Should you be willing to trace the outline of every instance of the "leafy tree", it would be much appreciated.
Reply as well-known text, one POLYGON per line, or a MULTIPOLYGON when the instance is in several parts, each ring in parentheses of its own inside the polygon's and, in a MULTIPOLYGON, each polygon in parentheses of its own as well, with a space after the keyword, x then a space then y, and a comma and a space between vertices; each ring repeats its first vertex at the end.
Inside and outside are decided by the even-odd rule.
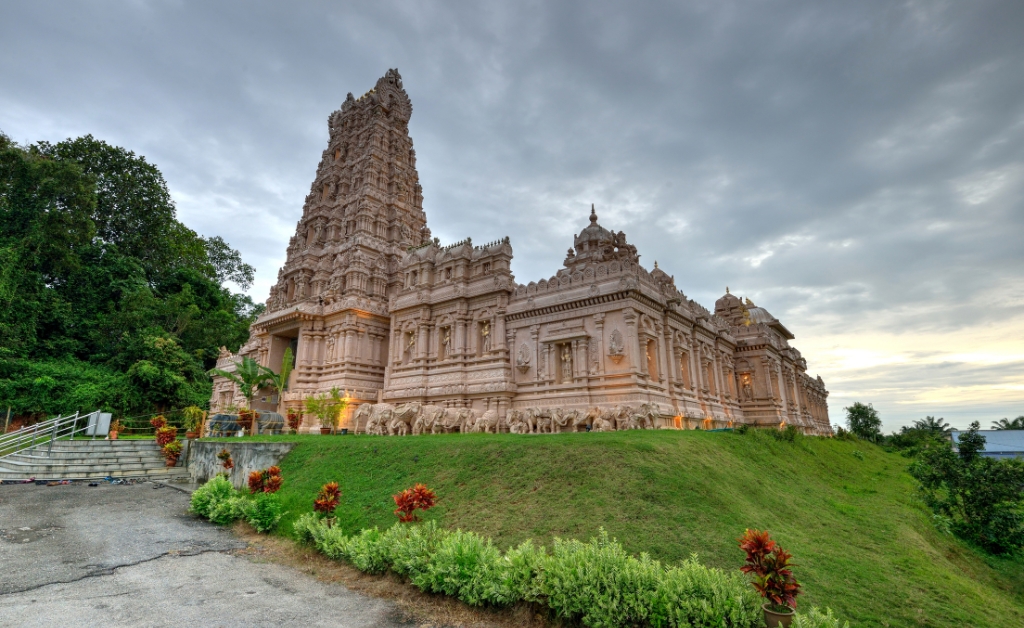
POLYGON ((921 420, 915 420, 913 423, 913 429, 921 430, 922 431, 941 434, 950 434, 952 427, 941 418, 937 419, 931 416, 927 416, 921 420))
POLYGON ((852 406, 843 409, 847 412, 847 426, 852 433, 861 438, 875 442, 879 441, 882 437, 881 430, 881 420, 877 412, 870 403, 866 405, 856 401, 852 406))
POLYGON ((71 397, 123 414, 206 403, 211 389, 205 370, 215 365, 220 345, 235 349, 248 337, 248 326, 263 309, 243 294, 234 294, 222 284, 228 280, 244 288, 251 284, 253 271, 221 237, 204 239, 178 221, 166 183, 156 167, 134 153, 90 137, 21 147, 0 133, 0 390, 18 417, 57 413, 71 397), (96 393, 93 397, 71 394, 79 384, 96 393), (57 378, 42 374, 30 379, 30 372, 61 374, 57 378))
POLYGON ((1001 419, 992 423, 992 429, 997 430, 1024 430, 1024 415, 1017 417, 1011 421, 1005 418, 1001 419))
POLYGON ((338 388, 334 387, 327 393, 323 393, 307 396, 304 402, 305 411, 318 417, 322 427, 329 427, 333 430, 336 426, 336 420, 338 416, 347 406, 347 401, 343 398, 341 393, 338 388))
POLYGON ((960 434, 957 453, 950 447, 937 447, 924 450, 909 471, 920 483, 920 489, 927 504, 938 514, 950 519, 952 530, 958 535, 994 553, 1007 553, 1024 546, 1024 461, 1017 459, 997 460, 981 456, 985 443, 985 437, 979 433, 979 423, 974 421, 968 431, 960 434))

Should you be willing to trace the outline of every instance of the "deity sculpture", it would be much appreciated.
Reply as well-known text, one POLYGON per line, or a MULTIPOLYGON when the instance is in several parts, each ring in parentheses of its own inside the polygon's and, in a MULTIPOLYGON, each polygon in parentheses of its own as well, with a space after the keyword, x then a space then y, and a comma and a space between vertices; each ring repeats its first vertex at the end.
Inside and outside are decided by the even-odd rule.
POLYGON ((489 322, 484 322, 481 327, 482 352, 486 352, 490 351, 491 346, 490 333, 490 326, 489 322))
POLYGON ((445 327, 443 331, 443 337, 444 357, 447 358, 451 356, 451 327, 445 327))
POLYGON ((572 350, 568 344, 563 346, 561 358, 562 364, 562 375, 563 381, 571 381, 573 376, 572 350))

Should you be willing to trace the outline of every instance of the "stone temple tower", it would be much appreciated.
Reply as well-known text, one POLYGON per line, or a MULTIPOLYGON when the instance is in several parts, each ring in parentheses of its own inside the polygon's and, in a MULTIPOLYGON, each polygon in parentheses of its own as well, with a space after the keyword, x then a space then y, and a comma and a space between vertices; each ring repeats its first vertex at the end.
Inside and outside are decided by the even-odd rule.
MULTIPOLYGON (((250 340, 239 351, 278 371, 286 348, 291 346, 297 362, 284 402, 298 402, 304 394, 337 386, 356 401, 375 400, 383 385, 389 334, 388 297, 401 283, 396 271, 404 251, 429 240, 412 142, 407 129, 413 107, 397 70, 391 69, 367 93, 356 99, 350 92, 341 108, 328 116, 329 137, 294 235, 290 238, 286 261, 267 302, 267 310, 252 327, 250 340)), ((268 398, 266 410, 278 406, 268 398)))

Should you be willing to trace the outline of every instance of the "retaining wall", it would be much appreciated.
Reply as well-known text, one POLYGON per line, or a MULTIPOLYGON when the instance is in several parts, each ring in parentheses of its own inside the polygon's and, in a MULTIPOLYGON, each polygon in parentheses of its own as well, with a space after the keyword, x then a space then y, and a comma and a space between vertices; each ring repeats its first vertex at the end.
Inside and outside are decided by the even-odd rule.
POLYGON ((194 482, 204 483, 224 470, 216 454, 226 448, 230 453, 235 466, 230 473, 230 479, 237 488, 245 488, 250 472, 263 469, 276 464, 294 447, 296 443, 266 442, 225 442, 191 441, 187 455, 187 465, 189 474, 194 482))

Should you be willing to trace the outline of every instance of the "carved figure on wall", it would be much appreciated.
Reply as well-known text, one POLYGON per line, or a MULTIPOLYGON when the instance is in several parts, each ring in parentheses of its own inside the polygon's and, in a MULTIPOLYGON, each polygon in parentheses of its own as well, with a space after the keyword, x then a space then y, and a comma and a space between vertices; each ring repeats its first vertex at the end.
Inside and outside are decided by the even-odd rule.
POLYGON ((481 330, 482 352, 489 352, 491 348, 490 329, 490 322, 484 322, 481 326, 481 330))
POLYGON ((451 357, 451 327, 445 327, 443 331, 443 336, 442 340, 444 352, 444 357, 447 358, 451 357))
POLYGON ((412 357, 416 344, 416 333, 411 331, 406 333, 406 344, 405 351, 412 357))
POLYGON ((562 367, 562 378, 563 382, 572 381, 573 375, 573 358, 570 346, 567 344, 563 346, 561 357, 562 367))
POLYGON ((520 347, 517 353, 516 364, 518 370, 522 373, 526 373, 530 369, 531 354, 530 349, 526 343, 523 343, 520 347))
POLYGON ((609 342, 608 351, 608 355, 615 363, 619 363, 624 356, 624 344, 621 332, 617 329, 612 331, 609 342))
POLYGON ((492 409, 487 411, 475 421, 470 430, 471 432, 497 433, 498 429, 498 415, 497 411, 492 409))

